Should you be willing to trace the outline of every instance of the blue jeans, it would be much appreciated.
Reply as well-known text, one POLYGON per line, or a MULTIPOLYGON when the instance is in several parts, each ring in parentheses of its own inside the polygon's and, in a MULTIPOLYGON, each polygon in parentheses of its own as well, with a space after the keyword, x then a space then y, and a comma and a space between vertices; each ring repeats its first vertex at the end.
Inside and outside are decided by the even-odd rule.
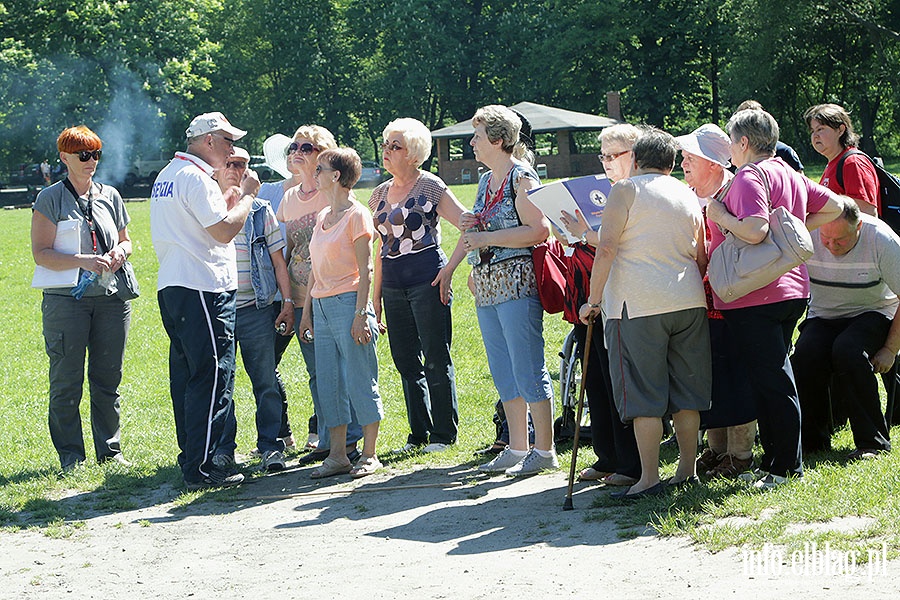
POLYGON ((191 483, 197 482, 208 476, 213 466, 211 459, 217 452, 229 415, 233 410, 233 393, 235 362, 234 326, 235 322, 235 291, 213 293, 172 286, 158 291, 158 301, 163 325, 170 339, 169 362, 170 386, 179 452, 178 460, 185 481, 191 483))
POLYGON ((521 397, 528 403, 544 401, 553 397, 550 377, 545 364, 543 335, 543 310, 537 297, 527 297, 490 306, 477 307, 476 311, 486 351, 490 371, 501 400, 505 402, 521 397))
POLYGON ((807 299, 794 299, 769 304, 743 308, 721 310, 730 331, 744 352, 751 391, 758 410, 758 425, 763 454, 760 468, 777 476, 802 475, 801 424, 800 406, 791 363, 788 356, 794 329, 807 306, 807 299))
POLYGON ((239 346, 244 367, 252 383, 256 406, 257 447, 261 453, 272 450, 284 451, 284 442, 277 437, 281 426, 281 396, 278 390, 275 367, 275 333, 274 325, 277 315, 274 304, 258 310, 255 304, 236 310, 235 340, 239 346))
POLYGON ((454 367, 450 353, 452 323, 450 306, 441 303, 439 287, 427 283, 405 289, 384 287, 382 293, 385 314, 389 328, 389 339, 392 358, 401 377, 411 432, 407 441, 415 445, 430 443, 452 444, 456 442, 459 419, 454 367))
MULTIPOLYGON (((303 313, 303 307, 295 307, 295 335, 300 345, 301 351, 309 378, 309 387, 314 409, 314 415, 321 415, 321 404, 317 381, 316 358, 315 343, 307 343, 302 341, 302 333, 299 329, 300 323, 303 313)), ((351 407, 351 418, 348 426, 347 437, 347 445, 356 444, 362 437, 362 429, 351 407)), ((316 433, 319 439, 318 449, 326 449, 330 447, 330 434, 323 418, 316 418, 316 433)), ((313 328, 317 335, 319 335, 314 321, 313 328)))
POLYGON ((384 413, 378 387, 378 366, 375 348, 378 329, 372 309, 368 309, 368 324, 373 336, 369 343, 359 344, 351 337, 351 327, 355 317, 357 292, 349 292, 335 296, 313 299, 317 381, 321 409, 318 420, 330 428, 351 423, 351 407, 355 412, 361 425, 366 425, 382 420, 384 413))

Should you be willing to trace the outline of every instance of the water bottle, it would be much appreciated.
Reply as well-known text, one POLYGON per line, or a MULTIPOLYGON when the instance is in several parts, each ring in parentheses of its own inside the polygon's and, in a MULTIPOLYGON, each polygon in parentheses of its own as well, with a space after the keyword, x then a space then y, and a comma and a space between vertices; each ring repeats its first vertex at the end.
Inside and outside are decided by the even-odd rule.
POLYGON ((97 274, 91 271, 83 271, 78 283, 70 292, 71 296, 77 300, 81 299, 88 288, 97 278, 97 274))

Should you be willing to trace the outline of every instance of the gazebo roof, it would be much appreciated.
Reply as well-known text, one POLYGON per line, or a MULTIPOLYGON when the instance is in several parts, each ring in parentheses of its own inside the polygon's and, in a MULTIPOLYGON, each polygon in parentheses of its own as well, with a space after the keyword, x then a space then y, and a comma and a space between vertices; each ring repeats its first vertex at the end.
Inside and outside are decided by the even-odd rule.
MULTIPOLYGON (((534 133, 545 133, 563 130, 597 130, 620 123, 611 118, 572 111, 529 102, 521 102, 511 107, 524 115, 530 123, 534 133)), ((432 138, 458 138, 470 136, 474 133, 470 118, 461 122, 432 132, 432 138)))

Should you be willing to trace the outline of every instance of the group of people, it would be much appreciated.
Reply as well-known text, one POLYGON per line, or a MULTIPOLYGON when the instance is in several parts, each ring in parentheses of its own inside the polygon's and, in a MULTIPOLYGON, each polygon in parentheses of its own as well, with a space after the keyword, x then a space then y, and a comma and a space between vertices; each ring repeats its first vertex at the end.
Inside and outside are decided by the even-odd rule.
MULTIPOLYGON (((375 189, 366 208, 352 192, 361 172, 361 158, 320 125, 304 125, 283 142, 285 181, 261 184, 249 165, 250 153, 234 144, 246 134, 217 112, 197 116, 186 130, 186 145, 160 173, 151 191, 151 232, 159 263, 158 300, 169 347, 170 386, 183 479, 189 489, 235 485, 244 480, 234 463, 237 425, 232 397, 237 344, 256 399, 257 452, 263 471, 285 469, 285 449, 295 445, 278 365, 293 336, 300 342, 314 407, 305 462, 321 461, 310 477, 367 476, 382 467, 376 447, 384 410, 378 386, 377 338, 386 332, 405 398, 410 432, 399 453, 440 452, 457 441, 459 416, 452 355, 452 274, 465 259, 471 267, 469 279, 490 370, 509 428, 509 443, 478 470, 519 476, 559 467, 554 445, 551 379, 544 361, 543 320, 531 249, 551 236, 552 226, 526 193, 541 182, 532 166, 534 147, 527 118, 505 106, 480 107, 472 120, 474 157, 485 166, 472 210, 466 210, 440 178, 420 168, 433 149, 429 129, 414 118, 392 120, 381 133, 383 166, 393 177, 375 189), (441 247, 441 219, 462 232, 449 257, 441 247)), ((653 128, 616 125, 601 132, 601 163, 613 184, 598 232, 580 214, 563 214, 562 225, 580 240, 569 248, 565 312, 590 360, 583 379, 590 407, 592 444, 597 460, 579 477, 624 487, 617 497, 632 500, 709 477, 744 477, 765 489, 802 475, 802 452, 827 448, 841 413, 849 418, 857 448, 851 458, 866 458, 890 449, 888 425, 880 409, 875 372, 889 372, 900 347, 900 326, 894 327, 900 272, 900 238, 876 217, 880 197, 869 157, 853 151, 857 142, 847 111, 833 105, 815 106, 806 114, 814 147, 830 160, 820 186, 802 175, 796 154, 778 141, 778 124, 756 103, 742 105, 723 130, 711 123, 678 138, 653 128), (727 302, 713 292, 705 275, 708 260, 727 232, 752 245, 767 238, 770 210, 784 207, 817 233, 814 259, 739 299, 727 302), (660 482, 659 449, 666 418, 673 422, 680 455, 674 477, 660 482), (792 358, 792 334, 810 299, 812 303, 792 358), (698 431, 706 429, 710 447, 697 457, 698 431), (757 428, 764 453, 758 467, 752 460, 757 428), (680 150, 685 183, 671 176, 680 150)), ((64 287, 45 289, 42 307, 50 373, 50 431, 64 471, 86 460, 78 415, 87 349, 96 458, 126 463, 119 446, 118 389, 131 304, 110 293, 109 281, 131 252, 127 211, 115 189, 92 182, 103 142, 84 126, 63 131, 57 144, 70 177, 42 191, 34 207, 32 245, 36 264, 53 270, 75 269, 99 275, 78 300, 64 287), (82 223, 79 253, 65 254, 53 248, 58 224, 66 219, 82 223)))

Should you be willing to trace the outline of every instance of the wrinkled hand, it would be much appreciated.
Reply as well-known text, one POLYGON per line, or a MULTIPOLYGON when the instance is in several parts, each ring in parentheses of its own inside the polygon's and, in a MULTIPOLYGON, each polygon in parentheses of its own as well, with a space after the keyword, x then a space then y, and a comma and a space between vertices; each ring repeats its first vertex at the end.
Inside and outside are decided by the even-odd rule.
POLYGON ((478 216, 474 213, 470 211, 466 211, 461 213, 459 225, 460 230, 464 231, 476 227, 478 224, 478 216))
POLYGON ((293 335, 293 328, 295 319, 294 310, 294 306, 292 303, 284 302, 281 311, 276 318, 275 323, 276 331, 282 323, 285 327, 284 332, 279 334, 286 337, 293 335))
POLYGON ((356 344, 363 345, 369 343, 372 338, 372 333, 368 324, 368 317, 365 318, 356 316, 353 321, 350 334, 356 344))
POLYGON ((893 365, 896 358, 896 354, 884 346, 874 354, 870 359, 873 369, 877 373, 885 373, 889 372, 893 365))
POLYGON ((125 251, 118 246, 114 246, 105 256, 109 259, 109 270, 114 273, 118 271, 123 265, 127 258, 125 251))
POLYGON ((475 250, 483 247, 487 247, 489 244, 486 239, 486 233, 477 231, 468 231, 462 234, 463 244, 464 248, 468 251, 475 250))
POLYGON ((432 287, 439 286, 439 290, 441 302, 445 305, 449 305, 452 298, 452 278, 453 272, 445 265, 438 273, 435 278, 431 283, 432 287))
POLYGON ((730 213, 723 203, 719 201, 711 201, 706 208, 707 219, 716 224, 722 225, 724 220, 730 213))
POLYGON ((241 195, 247 195, 256 196, 260 188, 260 182, 258 176, 254 170, 246 169, 241 186, 241 195))
POLYGON ((377 324, 379 331, 379 333, 384 334, 387 330, 387 325, 383 322, 382 318, 383 314, 383 306, 380 298, 373 297, 372 302, 377 324))
POLYGON ((584 303, 579 310, 579 319, 583 324, 587 324, 594 319, 600 314, 601 310, 599 306, 592 306, 588 303, 584 303))
POLYGON ((241 189, 236 186, 232 186, 225 191, 223 195, 226 203, 226 207, 229 211, 233 209, 238 203, 243 194, 242 195, 241 189))
POLYGON ((591 229, 580 210, 576 209, 576 213, 574 216, 565 211, 562 211, 561 218, 561 222, 569 232, 576 237, 581 238, 591 229))
POLYGON ((105 271, 111 270, 111 260, 108 253, 105 255, 83 255, 80 260, 80 267, 85 270, 93 272, 100 275, 105 271))

